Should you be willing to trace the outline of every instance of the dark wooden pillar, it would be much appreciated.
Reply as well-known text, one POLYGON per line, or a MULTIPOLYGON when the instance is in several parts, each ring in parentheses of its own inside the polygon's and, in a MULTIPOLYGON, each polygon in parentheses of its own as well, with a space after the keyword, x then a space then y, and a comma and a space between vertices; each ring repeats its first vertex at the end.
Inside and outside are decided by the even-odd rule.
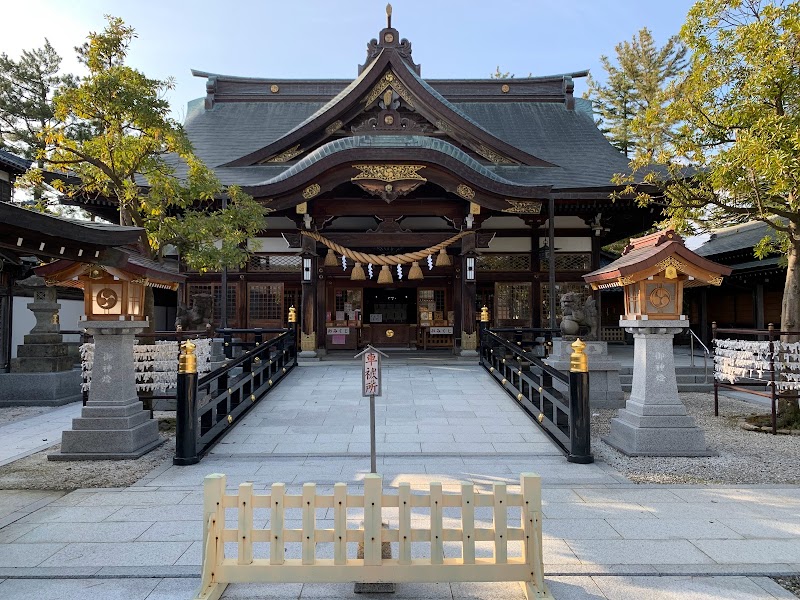
POLYGON ((310 238, 302 236, 302 261, 311 260, 310 280, 305 279, 301 270, 301 332, 300 347, 303 352, 313 352, 317 350, 316 321, 317 271, 316 242, 310 238))
POLYGON ((476 305, 477 293, 476 284, 478 275, 477 271, 476 234, 472 233, 462 238, 462 250, 460 258, 461 264, 460 299, 461 315, 459 319, 462 351, 472 352, 477 350, 476 319, 476 305), (472 280, 468 280, 468 258, 473 263, 472 280))
POLYGON ((759 283, 755 285, 754 294, 754 307, 755 317, 754 321, 756 329, 765 329, 765 317, 764 294, 764 283, 759 283))
POLYGON ((531 221, 529 223, 531 229, 531 235, 530 270, 538 274, 531 276, 532 285, 531 290, 531 327, 536 328, 540 327, 540 316, 541 312, 540 295, 540 284, 538 272, 540 271, 540 237, 538 232, 539 220, 531 221))
POLYGON ((554 198, 551 194, 548 200, 548 266, 549 270, 548 275, 550 313, 548 326, 551 330, 555 330, 557 326, 556 313, 556 304, 558 300, 556 294, 556 279, 555 256, 555 203, 554 198))
MULTIPOLYGON (((591 244, 591 267, 592 271, 599 269, 600 267, 601 250, 602 246, 601 238, 592 231, 591 244)), ((599 340, 603 341, 603 328, 602 317, 603 313, 602 304, 602 293, 599 289, 593 292, 596 305, 598 322, 597 334, 599 340)))

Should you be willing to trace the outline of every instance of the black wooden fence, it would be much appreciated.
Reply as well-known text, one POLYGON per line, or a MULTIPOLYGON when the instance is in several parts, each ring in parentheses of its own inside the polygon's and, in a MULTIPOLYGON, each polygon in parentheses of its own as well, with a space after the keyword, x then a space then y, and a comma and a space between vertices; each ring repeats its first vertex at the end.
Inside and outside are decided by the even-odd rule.
POLYGON ((229 430, 233 423, 271 390, 297 363, 296 332, 292 329, 224 329, 217 332, 224 337, 226 356, 230 357, 223 366, 199 378, 196 373, 179 371, 177 379, 176 453, 172 463, 178 465, 188 465, 197 463, 214 443, 229 430), (252 340, 234 341, 235 334, 254 338, 252 340), (238 346, 244 349, 238 357, 233 358, 233 349, 238 346))
POLYGON ((541 426, 544 431, 566 455, 568 461, 583 464, 593 462, 590 445, 589 372, 571 369, 569 373, 564 373, 544 363, 534 341, 528 341, 549 330, 492 330, 482 327, 480 339, 480 362, 532 418, 541 426))

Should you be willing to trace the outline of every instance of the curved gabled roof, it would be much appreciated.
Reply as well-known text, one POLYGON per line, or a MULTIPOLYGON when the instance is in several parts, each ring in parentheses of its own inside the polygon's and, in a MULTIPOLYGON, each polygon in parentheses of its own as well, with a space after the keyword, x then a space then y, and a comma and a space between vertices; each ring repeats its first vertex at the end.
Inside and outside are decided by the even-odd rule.
MULTIPOLYGON (((330 79, 296 80, 238 77, 195 71, 195 75, 207 77, 206 98, 191 103, 184 127, 199 157, 213 167, 223 183, 256 186, 284 182, 309 169, 315 169, 329 154, 351 153, 351 160, 376 161, 400 156, 401 145, 448 158, 477 177, 514 189, 532 185, 568 194, 584 191, 601 194, 618 187, 611 182, 615 174, 628 172, 628 159, 608 143, 596 126, 590 101, 574 98, 573 77, 585 76, 585 72, 506 80, 423 80, 411 56, 410 44, 389 27, 368 45, 367 61, 354 80, 330 79), (394 93, 391 101, 383 99, 388 88, 394 93), (342 141, 353 134, 366 139, 342 141), (394 114, 394 128, 385 115, 394 114), (430 138, 425 141, 416 139, 419 133, 430 138)), ((415 160, 407 151, 402 160, 415 160)))
POLYGON ((496 137, 437 92, 420 77, 397 52, 389 48, 384 48, 353 82, 328 102, 278 139, 255 151, 220 166, 227 167, 251 166, 295 147, 306 139, 314 139, 317 143, 334 133, 328 128, 337 122, 340 128, 343 121, 348 121, 375 102, 381 95, 373 93, 380 86, 406 90, 405 100, 412 97, 417 111, 431 121, 445 123, 451 134, 457 136, 463 135, 466 145, 478 144, 500 156, 510 157, 509 162, 537 166, 555 166, 550 163, 528 153, 496 137))
POLYGON ((446 141, 425 136, 411 135, 401 136, 354 136, 331 141, 318 148, 297 163, 276 176, 254 185, 269 185, 289 179, 299 174, 326 157, 343 151, 361 148, 414 148, 427 149, 453 158, 472 170, 478 175, 502 184, 511 186, 528 187, 504 178, 491 171, 463 151, 446 141))

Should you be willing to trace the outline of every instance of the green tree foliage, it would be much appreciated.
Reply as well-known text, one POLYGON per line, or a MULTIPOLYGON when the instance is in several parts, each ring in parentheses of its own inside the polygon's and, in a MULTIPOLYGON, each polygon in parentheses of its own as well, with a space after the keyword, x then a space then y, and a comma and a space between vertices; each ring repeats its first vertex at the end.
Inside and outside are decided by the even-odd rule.
POLYGON ((629 157, 636 148, 653 155, 669 136, 669 128, 667 122, 648 123, 647 127, 635 127, 632 122, 635 116, 646 111, 660 112, 666 100, 664 91, 668 84, 685 66, 686 50, 677 37, 671 37, 663 47, 658 48, 649 29, 643 28, 630 42, 626 41, 615 46, 616 65, 606 55, 600 58, 606 77, 605 84, 589 76, 587 98, 593 101, 598 117, 598 125, 612 144, 629 157))
MULTIPOLYGON (((652 157, 638 152, 631 163, 632 175, 617 178, 629 184, 627 192, 637 193, 636 181, 658 185, 664 192, 667 216, 678 224, 715 217, 732 220, 752 219, 767 222, 776 234, 758 246, 761 255, 777 244, 786 255, 788 264, 782 308, 781 329, 800 331, 800 105, 800 2, 748 0, 700 0, 692 7, 680 35, 692 53, 687 72, 671 85, 671 98, 662 115, 650 110, 640 115, 643 127, 649 127, 663 119, 678 124, 670 144, 652 157), (660 167, 653 170, 651 159, 660 167)), ((784 418, 800 420, 796 400, 781 407, 784 418)), ((639 200, 645 204, 655 199, 639 190, 639 200)))
MULTIPOLYGON (((46 125, 40 137, 44 145, 37 155, 48 170, 64 173, 62 178, 51 182, 61 193, 73 198, 104 197, 118 204, 121 224, 141 226, 146 230, 151 256, 160 260, 166 245, 176 245, 188 267, 201 270, 217 270, 225 266, 242 265, 246 259, 245 241, 265 226, 264 208, 235 186, 225 188, 195 154, 181 126, 169 117, 169 106, 164 94, 174 86, 171 80, 152 79, 125 63, 129 45, 136 36, 134 30, 118 18, 107 17, 107 26, 102 32, 90 34, 86 43, 78 49, 78 56, 87 72, 78 85, 64 87, 55 95, 53 117, 46 125), (227 209, 219 207, 222 194, 230 198, 227 209)), ((22 182, 32 185, 41 183, 42 171, 30 171, 22 182)))
POLYGON ((53 123, 54 115, 53 99, 56 92, 63 85, 74 85, 74 77, 60 73, 61 58, 47 39, 45 44, 40 48, 23 51, 19 59, 15 60, 4 53, 0 55, 0 148, 31 159, 36 159, 38 153, 46 147, 38 135, 53 123))

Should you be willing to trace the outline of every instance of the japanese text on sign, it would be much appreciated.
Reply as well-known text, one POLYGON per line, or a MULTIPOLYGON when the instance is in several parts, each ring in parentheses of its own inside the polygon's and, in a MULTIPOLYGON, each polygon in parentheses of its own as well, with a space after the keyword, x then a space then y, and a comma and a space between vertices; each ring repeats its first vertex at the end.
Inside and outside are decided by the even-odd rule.
POLYGON ((363 386, 363 396, 381 396, 381 377, 380 356, 378 352, 373 350, 366 350, 363 355, 363 372, 362 376, 363 386))

